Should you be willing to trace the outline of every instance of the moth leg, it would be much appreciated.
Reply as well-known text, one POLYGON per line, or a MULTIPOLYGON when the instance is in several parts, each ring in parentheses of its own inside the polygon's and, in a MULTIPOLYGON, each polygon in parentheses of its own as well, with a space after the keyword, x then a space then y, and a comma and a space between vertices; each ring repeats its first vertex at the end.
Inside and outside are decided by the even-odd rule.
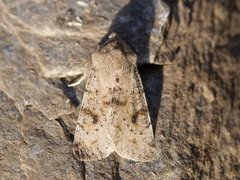
POLYGON ((78 85, 81 84, 82 80, 83 82, 84 74, 81 74, 77 76, 77 77, 70 81, 70 84, 69 82, 68 87, 73 87, 78 85))
POLYGON ((92 63, 91 62, 87 62, 89 63, 86 63, 84 73, 78 75, 77 77, 70 81, 70 84, 69 82, 68 87, 72 87, 76 86, 80 84, 82 84, 83 88, 84 86, 83 90, 85 88, 86 82, 88 78, 92 67, 92 63))

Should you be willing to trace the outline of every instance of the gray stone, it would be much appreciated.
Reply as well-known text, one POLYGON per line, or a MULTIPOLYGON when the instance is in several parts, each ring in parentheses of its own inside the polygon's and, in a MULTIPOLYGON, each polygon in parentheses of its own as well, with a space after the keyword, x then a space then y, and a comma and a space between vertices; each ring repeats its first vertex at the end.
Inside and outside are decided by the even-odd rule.
POLYGON ((64 0, 60 1, 54 0, 0 0, 0 7, 0 157, 0 169, 1 179, 159 179, 238 179, 239 169, 239 132, 240 82, 238 73, 239 69, 239 28, 239 3, 227 1, 168 1, 168 6, 157 0, 64 0), (90 59, 98 43, 102 43, 111 32, 117 32, 130 47, 137 53, 139 70, 142 79, 154 129, 159 158, 152 162, 144 163, 125 160, 114 154, 103 160, 94 162, 80 162, 72 156, 72 140, 83 91, 82 87, 68 88, 67 83, 74 77, 84 72, 84 66, 90 59))

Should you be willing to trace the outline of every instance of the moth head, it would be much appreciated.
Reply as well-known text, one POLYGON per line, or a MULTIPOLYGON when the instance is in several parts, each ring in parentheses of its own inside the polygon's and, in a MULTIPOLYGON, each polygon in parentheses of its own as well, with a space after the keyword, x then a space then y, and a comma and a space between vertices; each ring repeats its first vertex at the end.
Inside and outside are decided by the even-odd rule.
POLYGON ((99 43, 97 47, 96 53, 101 55, 105 57, 108 57, 114 59, 118 58, 123 59, 127 59, 134 64, 136 64, 136 55, 132 50, 121 38, 118 34, 114 33, 111 33, 106 40, 99 43))

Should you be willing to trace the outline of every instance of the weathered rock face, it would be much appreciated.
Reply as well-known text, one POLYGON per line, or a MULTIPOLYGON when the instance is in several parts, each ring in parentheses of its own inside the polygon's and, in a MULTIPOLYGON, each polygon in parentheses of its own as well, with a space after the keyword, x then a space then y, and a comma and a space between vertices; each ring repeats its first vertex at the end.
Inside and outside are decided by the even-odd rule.
POLYGON ((239 137, 240 97, 240 79, 238 73, 240 67, 239 56, 240 42, 239 20, 240 16, 240 3, 236 1, 168 1, 167 6, 159 0, 104 0, 76 1, 72 0, 54 1, 41 0, 13 1, 1 0, 0 5, 0 125, 0 174, 3 179, 133 179, 221 179, 234 179, 239 177, 240 151, 239 137), (64 121, 70 132, 74 133, 82 91, 81 87, 71 88, 66 87, 69 77, 83 73, 85 63, 90 60, 98 42, 103 41, 110 32, 118 32, 126 43, 130 45, 137 55, 139 65, 152 63, 169 65, 145 65, 138 67, 142 78, 152 120, 155 131, 155 137, 160 156, 155 161, 147 163, 140 163, 124 160, 114 154, 102 161, 82 163, 73 157, 72 150, 71 136, 67 137, 59 123, 64 121), (63 121, 55 121, 59 116, 63 121), (164 25, 168 18, 168 24, 164 25))

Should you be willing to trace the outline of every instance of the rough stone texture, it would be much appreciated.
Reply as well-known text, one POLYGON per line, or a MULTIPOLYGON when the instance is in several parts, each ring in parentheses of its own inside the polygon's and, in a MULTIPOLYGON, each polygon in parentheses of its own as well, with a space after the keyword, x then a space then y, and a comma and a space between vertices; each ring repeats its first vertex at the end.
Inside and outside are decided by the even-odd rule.
POLYGON ((0 0, 0 127, 0 169, 1 179, 236 179, 240 178, 240 133, 240 80, 239 76, 240 62, 240 20, 240 1, 210 1, 206 0, 196 1, 167 0, 168 8, 156 0, 131 0, 128 5, 128 0, 96 0, 84 1, 64 0, 60 1, 54 0, 0 0), (72 151, 72 136, 77 118, 78 110, 82 95, 82 87, 66 88, 70 76, 78 75, 84 72, 84 64, 89 60, 98 42, 103 41, 108 34, 113 31, 118 32, 122 37, 137 53, 140 73, 142 78, 154 127, 157 146, 159 153, 159 158, 152 162, 146 163, 127 161, 114 154, 101 161, 84 163, 74 159, 72 151), (168 26, 164 29, 162 25, 170 10, 168 26), (168 65, 141 65, 149 63, 168 65))

